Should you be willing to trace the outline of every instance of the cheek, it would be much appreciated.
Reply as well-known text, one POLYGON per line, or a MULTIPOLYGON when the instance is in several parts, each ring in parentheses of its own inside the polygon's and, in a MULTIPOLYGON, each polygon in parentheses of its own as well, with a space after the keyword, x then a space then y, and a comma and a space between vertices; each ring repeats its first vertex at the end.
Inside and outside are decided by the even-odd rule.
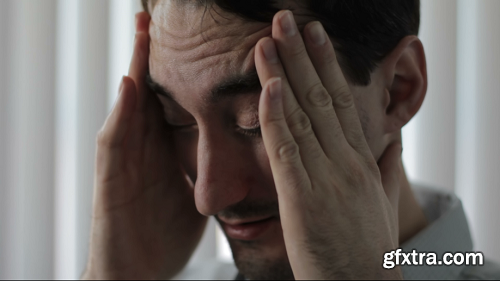
POLYGON ((360 122, 362 127, 365 138, 375 159, 378 159, 381 153, 381 148, 383 151, 384 141, 384 126, 383 128, 384 120, 384 111, 382 106, 380 106, 380 101, 376 99, 375 95, 372 93, 366 94, 363 98, 356 101, 356 105, 359 117, 360 122))

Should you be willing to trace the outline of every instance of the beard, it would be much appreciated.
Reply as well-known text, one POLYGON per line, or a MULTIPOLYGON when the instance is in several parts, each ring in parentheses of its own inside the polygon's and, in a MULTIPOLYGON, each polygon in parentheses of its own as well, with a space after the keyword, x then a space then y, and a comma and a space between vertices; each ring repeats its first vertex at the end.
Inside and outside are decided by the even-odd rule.
POLYGON ((253 249, 251 245, 250 248, 239 246, 237 250, 233 247, 233 243, 230 242, 236 266, 243 277, 248 280, 294 280, 294 275, 287 257, 274 259, 263 257, 261 251, 259 256, 259 250, 253 249))
MULTIPOLYGON (((241 277, 248 280, 260 280, 264 279, 273 280, 279 279, 282 280, 294 280, 294 276, 286 253, 282 231, 273 231, 271 241, 244 241, 232 239, 226 235, 231 248, 235 264, 239 271, 241 277)), ((261 202, 241 202, 233 206, 228 207, 217 215, 215 218, 221 222, 218 217, 243 219, 247 218, 271 215, 279 218, 279 209, 278 202, 274 201, 261 202)))

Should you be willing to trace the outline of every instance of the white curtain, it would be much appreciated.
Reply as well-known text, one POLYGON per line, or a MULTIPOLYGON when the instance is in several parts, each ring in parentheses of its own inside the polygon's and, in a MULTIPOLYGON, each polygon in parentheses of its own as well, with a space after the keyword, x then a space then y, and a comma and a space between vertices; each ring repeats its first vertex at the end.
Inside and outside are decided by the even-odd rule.
POLYGON ((473 240, 476 250, 483 251, 486 256, 500 264, 500 203, 500 113, 498 109, 500 102, 500 1, 490 0, 423 0, 422 4, 421 31, 420 36, 426 50, 428 67, 429 85, 427 96, 420 112, 403 130, 404 152, 404 160, 411 180, 444 189, 453 190, 462 198, 472 231, 473 240))
MULTIPOLYGON (((140 10, 139 0, 0 0, 0 278, 74 279, 80 277, 86 261, 90 228, 95 136, 114 101, 119 80, 127 71, 132 48, 134 13, 140 10)), ((429 91, 421 112, 404 130, 404 159, 411 180, 455 191, 462 197, 473 232, 476 248, 500 263, 500 220, 497 216, 500 212, 500 170, 500 110, 500 79, 500 1, 490 0, 423 0, 421 37, 426 49, 429 75, 429 91)), ((230 259, 226 243, 216 233, 213 220, 190 265, 208 258, 230 259)))

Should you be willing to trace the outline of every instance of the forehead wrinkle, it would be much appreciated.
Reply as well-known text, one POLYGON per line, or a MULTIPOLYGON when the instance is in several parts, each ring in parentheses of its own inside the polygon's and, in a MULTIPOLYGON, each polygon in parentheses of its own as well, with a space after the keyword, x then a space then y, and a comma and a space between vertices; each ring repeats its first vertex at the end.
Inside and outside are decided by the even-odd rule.
POLYGON ((169 45, 151 44, 151 54, 155 61, 159 63, 163 62, 165 66, 169 66, 170 69, 174 69, 185 77, 205 74, 222 67, 231 72, 237 72, 241 68, 240 72, 246 72, 254 66, 253 60, 255 44, 261 38, 271 34, 271 26, 267 25, 264 26, 260 25, 251 31, 255 33, 250 36, 233 36, 212 41, 208 44, 204 43, 202 45, 196 46, 190 50, 173 48, 169 45))
POLYGON ((233 53, 238 53, 243 51, 245 46, 240 46, 236 43, 228 44, 224 41, 237 41, 237 39, 231 40, 231 37, 218 40, 211 45, 208 45, 205 43, 198 45, 193 44, 190 48, 186 48, 174 47, 166 45, 159 45, 155 47, 153 43, 152 49, 158 49, 157 55, 168 60, 180 60, 184 63, 192 63, 199 62, 210 59, 215 59, 219 56, 230 55, 233 53), (165 52, 163 51, 168 49, 170 53, 165 52))
POLYGON ((195 5, 185 2, 177 4, 175 0, 165 1, 155 7, 150 24, 150 33, 152 40, 157 42, 163 46, 167 46, 175 50, 184 50, 189 51, 205 44, 210 44, 216 42, 220 39, 233 39, 228 42, 240 41, 263 28, 262 25, 269 25, 270 23, 261 23, 245 20, 231 13, 217 10, 212 13, 212 8, 206 10, 195 5))
POLYGON ((188 62, 194 61, 204 57, 206 58, 214 56, 218 54, 224 54, 244 50, 249 51, 256 42, 256 36, 263 37, 262 31, 270 32, 270 28, 260 26, 253 28, 247 28, 242 30, 239 27, 234 29, 214 26, 205 35, 201 33, 193 37, 182 37, 174 35, 164 28, 160 35, 158 30, 156 35, 152 37, 152 48, 167 49, 175 52, 188 62), (216 36, 212 36, 214 33, 216 36))
POLYGON ((156 24, 153 22, 150 30, 151 38, 160 44, 168 46, 174 49, 190 50, 202 44, 219 39, 230 37, 241 37, 241 31, 239 36, 236 32, 232 32, 234 35, 229 32, 222 32, 226 30, 221 29, 221 26, 211 26, 205 29, 200 29, 195 32, 193 28, 189 31, 184 31, 180 28, 167 27, 166 25, 156 24), (217 36, 206 37, 207 34, 216 34, 217 36), (214 28, 218 31, 213 32, 214 28), (174 44, 176 43, 184 43, 182 44, 174 44), (178 31, 175 34, 174 31, 178 31))
POLYGON ((220 29, 220 27, 236 25, 234 23, 241 25, 242 21, 233 15, 228 15, 228 18, 224 17, 223 20, 218 21, 209 12, 204 9, 196 8, 186 8, 190 5, 176 5, 171 9, 172 5, 165 4, 163 9, 159 7, 155 9, 151 18, 151 24, 157 26, 165 32, 171 33, 175 36, 182 38, 191 38, 203 33, 207 33, 215 28, 220 29), (177 31, 181 35, 176 35, 168 31, 168 29, 172 29, 172 31, 177 31))
MULTIPOLYGON (((271 23, 267 23, 247 21, 236 18, 231 21, 222 21, 217 23, 212 20, 205 20, 202 27, 198 27, 199 21, 192 21, 173 22, 178 15, 170 19, 166 18, 174 9, 169 10, 162 7, 156 6, 150 29, 151 38, 150 69, 152 77, 159 83, 170 89, 178 102, 191 109, 196 108, 201 109, 211 105, 207 101, 214 86, 227 77, 248 73, 251 69, 255 69, 254 56, 255 45, 259 39, 271 35, 272 28, 271 23), (196 101, 195 96, 200 96, 201 100, 196 101)), ((191 13, 197 15, 202 13, 191 13)), ((211 17, 207 15, 207 19, 211 17)))

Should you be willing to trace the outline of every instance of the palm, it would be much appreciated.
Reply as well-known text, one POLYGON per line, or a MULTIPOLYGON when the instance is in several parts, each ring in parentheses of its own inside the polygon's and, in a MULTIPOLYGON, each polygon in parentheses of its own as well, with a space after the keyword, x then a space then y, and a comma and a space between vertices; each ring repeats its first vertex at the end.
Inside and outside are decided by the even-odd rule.
POLYGON ((133 125, 128 137, 135 139, 126 139, 122 147, 116 152, 123 158, 119 163, 120 167, 115 175, 103 174, 97 164, 97 184, 96 205, 101 207, 95 212, 96 222, 109 229, 110 236, 106 247, 113 247, 122 250, 113 252, 113 261, 120 260, 125 268, 135 268, 139 266, 138 262, 143 263, 141 271, 154 272, 160 272, 165 265, 169 263, 169 257, 183 258, 187 259, 198 242, 206 219, 196 211, 192 191, 174 155, 167 131, 159 114, 148 119, 135 116, 138 120, 133 125), (184 249, 175 251, 175 245, 185 245, 184 249), (144 132, 140 139, 134 134, 144 132), (134 145, 129 144, 136 139, 140 141, 134 145), (147 128, 149 121, 155 129, 147 128), (173 246, 170 241, 176 241, 173 246))
MULTIPOLYGON (((188 182, 176 158, 168 128, 163 118, 163 110, 159 101, 144 85, 145 78, 148 68, 148 62, 140 59, 148 57, 149 36, 141 31, 136 38, 136 44, 129 75, 123 79, 120 96, 113 110, 99 134, 97 151, 93 224, 87 277, 120 279, 125 278, 170 278, 185 265, 200 239, 207 219, 197 212, 194 201, 193 189, 188 182)), ((147 25, 144 20, 142 30, 147 25)))

